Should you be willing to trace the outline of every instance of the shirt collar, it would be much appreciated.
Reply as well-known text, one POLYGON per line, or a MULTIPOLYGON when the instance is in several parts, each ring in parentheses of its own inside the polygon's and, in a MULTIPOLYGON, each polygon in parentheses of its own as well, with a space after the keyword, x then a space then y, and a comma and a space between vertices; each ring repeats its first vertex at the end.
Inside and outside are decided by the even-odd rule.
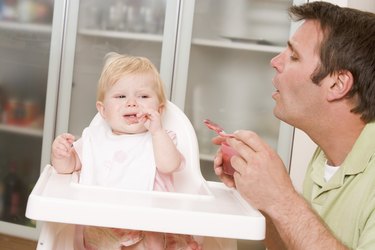
POLYGON ((324 186, 324 189, 330 189, 334 188, 339 187, 343 184, 345 176, 350 175, 355 175, 364 171, 368 165, 370 161, 375 154, 375 122, 367 123, 360 135, 354 144, 352 149, 345 159, 340 168, 336 173, 327 184, 324 180, 324 169, 326 158, 322 150, 313 164, 312 168, 311 177, 315 183, 322 187, 324 186))

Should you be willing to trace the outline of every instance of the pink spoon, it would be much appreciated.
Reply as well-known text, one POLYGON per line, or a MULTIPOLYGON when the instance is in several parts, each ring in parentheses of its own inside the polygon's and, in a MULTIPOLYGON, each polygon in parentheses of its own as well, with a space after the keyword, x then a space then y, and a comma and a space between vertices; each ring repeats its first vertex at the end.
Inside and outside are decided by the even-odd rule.
MULTIPOLYGON (((230 161, 231 157, 237 154, 237 152, 229 146, 226 142, 222 142, 221 145, 222 157, 223 168, 223 172, 228 175, 233 175, 235 171, 235 170, 232 166, 230 161)), ((228 138, 235 137, 233 136, 235 135, 226 133, 222 127, 208 119, 205 119, 204 122, 207 127, 212 130, 213 130, 220 136, 228 138)))
POLYGON ((204 122, 207 127, 212 130, 216 132, 219 136, 226 137, 235 137, 233 136, 235 135, 226 133, 222 127, 208 119, 205 119, 204 122))

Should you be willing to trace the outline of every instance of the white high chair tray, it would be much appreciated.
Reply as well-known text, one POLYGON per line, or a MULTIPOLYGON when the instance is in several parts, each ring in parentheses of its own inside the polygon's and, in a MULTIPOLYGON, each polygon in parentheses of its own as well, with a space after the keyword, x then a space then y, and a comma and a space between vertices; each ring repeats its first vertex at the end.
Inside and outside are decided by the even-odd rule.
POLYGON ((78 184, 76 174, 57 174, 53 167, 48 164, 42 173, 28 200, 26 216, 31 219, 42 221, 86 225, 154 231, 206 236, 253 240, 262 240, 265 236, 265 219, 259 211, 254 209, 243 200, 236 190, 228 188, 222 183, 214 182, 207 182, 208 193, 204 194, 171 193, 151 191, 145 192, 120 190, 109 188, 86 186, 78 184))

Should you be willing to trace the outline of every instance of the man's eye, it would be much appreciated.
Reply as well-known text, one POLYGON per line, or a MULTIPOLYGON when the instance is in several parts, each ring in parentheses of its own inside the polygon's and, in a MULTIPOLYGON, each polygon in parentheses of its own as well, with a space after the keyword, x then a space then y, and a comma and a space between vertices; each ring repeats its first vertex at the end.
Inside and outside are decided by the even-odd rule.
POLYGON ((297 61, 298 60, 298 56, 294 53, 291 53, 290 58, 291 61, 297 61))
POLYGON ((298 58, 292 55, 290 57, 291 61, 297 61, 298 59, 298 58))

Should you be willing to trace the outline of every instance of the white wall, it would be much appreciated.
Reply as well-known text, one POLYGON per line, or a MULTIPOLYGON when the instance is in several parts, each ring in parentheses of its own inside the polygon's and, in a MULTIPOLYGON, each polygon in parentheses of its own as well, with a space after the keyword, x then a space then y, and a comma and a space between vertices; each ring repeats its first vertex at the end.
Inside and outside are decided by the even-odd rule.
POLYGON ((375 1, 373 0, 348 0, 348 7, 355 8, 362 10, 371 12, 375 12, 375 1))

